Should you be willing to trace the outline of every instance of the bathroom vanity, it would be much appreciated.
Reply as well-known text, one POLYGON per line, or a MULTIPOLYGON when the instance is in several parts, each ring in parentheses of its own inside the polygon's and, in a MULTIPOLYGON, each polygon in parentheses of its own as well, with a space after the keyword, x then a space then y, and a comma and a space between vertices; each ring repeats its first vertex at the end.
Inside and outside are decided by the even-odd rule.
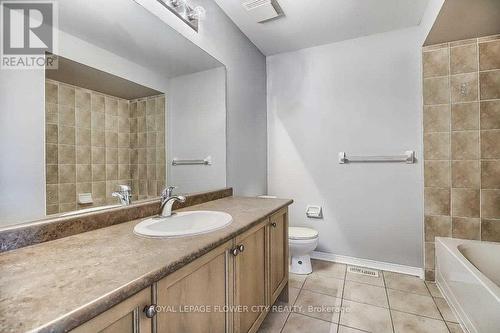
POLYGON ((142 219, 124 223, 6 252, 0 255, 0 289, 2 293, 0 331, 5 332, 33 331, 38 332, 232 332, 256 332, 269 311, 269 307, 279 298, 287 299, 288 265, 288 207, 292 200, 235 197, 231 196, 182 209, 178 211, 208 210, 225 212, 233 216, 233 222, 224 228, 198 236, 175 238, 146 238, 134 234, 133 229, 142 219))

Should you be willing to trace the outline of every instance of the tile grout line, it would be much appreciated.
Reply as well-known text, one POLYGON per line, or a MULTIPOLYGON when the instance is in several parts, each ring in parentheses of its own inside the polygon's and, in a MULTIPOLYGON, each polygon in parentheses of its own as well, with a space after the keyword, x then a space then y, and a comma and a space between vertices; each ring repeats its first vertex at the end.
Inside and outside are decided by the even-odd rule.
POLYGON ((426 288, 431 296, 432 300, 438 311, 447 330, 451 333, 451 332, 447 324, 446 323, 445 319, 441 311, 437 305, 437 304, 434 297, 433 297, 427 284, 425 283, 424 283, 426 288))
MULTIPOLYGON (((383 281, 384 285, 385 295, 386 293, 386 299, 387 301, 389 314, 391 322, 392 331, 395 332, 394 323, 392 316, 391 308, 388 295, 387 286, 385 279, 385 275, 383 271, 381 271, 383 281)), ((424 251, 425 253, 425 250, 424 251)))

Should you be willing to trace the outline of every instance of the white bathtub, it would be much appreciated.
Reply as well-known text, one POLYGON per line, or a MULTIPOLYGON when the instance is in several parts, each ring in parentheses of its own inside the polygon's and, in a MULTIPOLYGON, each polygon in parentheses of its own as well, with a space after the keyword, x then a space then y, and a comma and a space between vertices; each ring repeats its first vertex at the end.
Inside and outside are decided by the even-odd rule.
POLYGON ((500 333, 500 243, 494 243, 437 237, 435 242, 436 260, 436 281, 443 294, 452 307, 462 325, 471 333, 500 333))

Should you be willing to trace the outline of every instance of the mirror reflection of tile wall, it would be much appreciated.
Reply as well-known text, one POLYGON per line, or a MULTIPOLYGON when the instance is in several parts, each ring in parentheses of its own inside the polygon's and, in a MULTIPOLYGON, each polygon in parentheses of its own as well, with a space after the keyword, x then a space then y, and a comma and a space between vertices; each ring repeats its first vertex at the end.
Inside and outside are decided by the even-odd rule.
POLYGON ((117 186, 122 184, 131 186, 134 200, 146 199, 157 196, 166 183, 165 146, 165 94, 132 100, 128 100, 47 79, 46 86, 46 208, 47 215, 91 207, 118 203, 117 198, 112 198, 111 193, 117 190, 117 186), (92 204, 79 204, 79 195, 83 193, 92 193, 92 204))

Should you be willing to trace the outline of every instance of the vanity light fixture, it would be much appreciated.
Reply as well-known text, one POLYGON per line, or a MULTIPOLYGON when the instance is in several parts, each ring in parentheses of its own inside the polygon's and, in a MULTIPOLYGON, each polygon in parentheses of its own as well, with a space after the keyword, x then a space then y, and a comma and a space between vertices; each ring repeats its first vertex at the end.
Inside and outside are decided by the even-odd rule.
POLYGON ((186 0, 156 0, 162 5, 173 13, 187 24, 196 31, 198 31, 199 21, 206 17, 206 13, 205 9, 201 6, 195 6, 191 4, 186 0))

